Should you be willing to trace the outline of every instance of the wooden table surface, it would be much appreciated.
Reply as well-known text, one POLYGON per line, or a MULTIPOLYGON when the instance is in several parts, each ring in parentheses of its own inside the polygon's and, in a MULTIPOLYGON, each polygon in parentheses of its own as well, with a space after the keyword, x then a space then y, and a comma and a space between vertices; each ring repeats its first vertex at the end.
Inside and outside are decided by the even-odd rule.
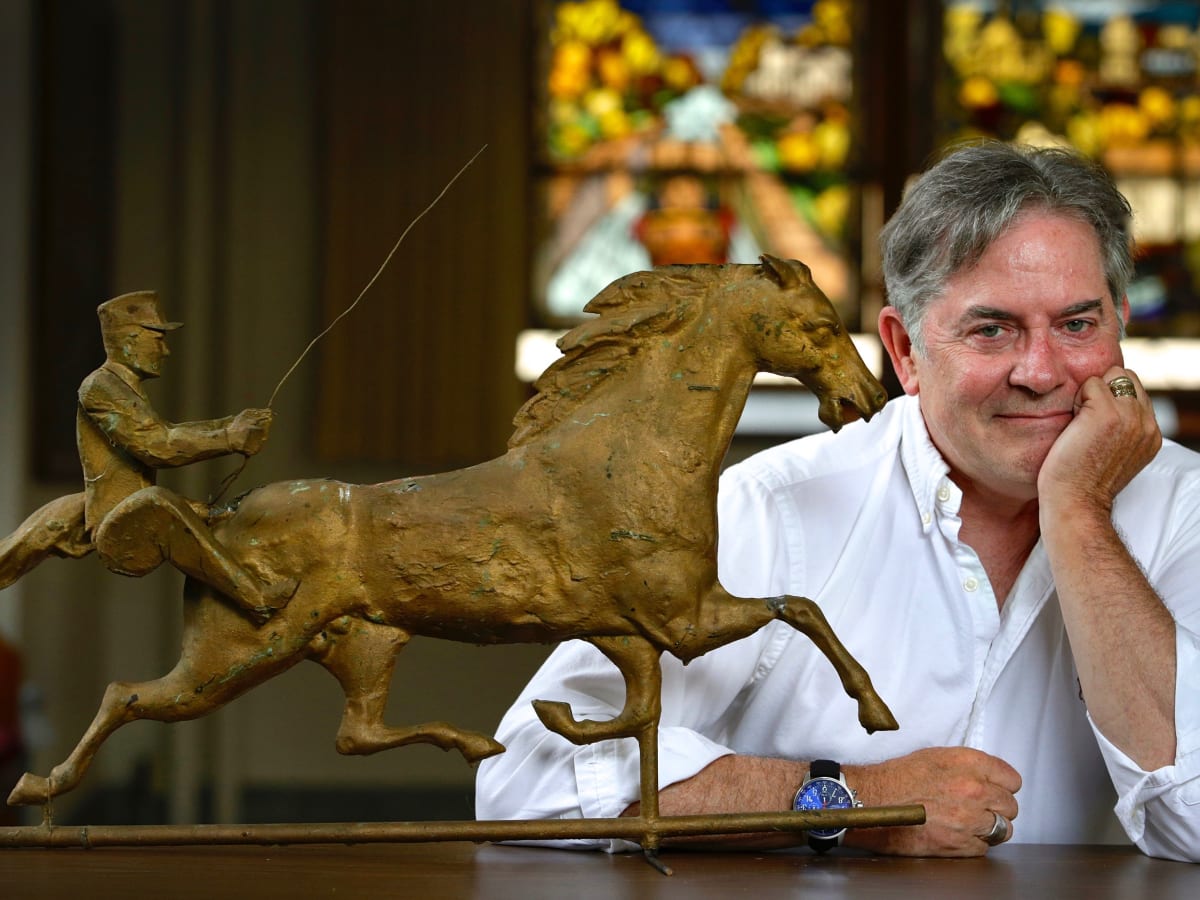
POLYGON ((1200 899, 1200 865, 1153 860, 1128 847, 1007 845, 974 860, 909 860, 837 853, 820 858, 806 851, 786 853, 733 853, 663 852, 663 858, 674 870, 672 877, 660 874, 635 854, 620 855, 463 843, 341 845, 337 846, 137 848, 0 850, 0 896, 8 900, 103 898, 289 898, 551 898, 586 900, 593 898, 729 898, 733 897, 878 898, 892 897, 997 900, 1008 897, 1052 898, 1067 897, 1178 900, 1200 899))

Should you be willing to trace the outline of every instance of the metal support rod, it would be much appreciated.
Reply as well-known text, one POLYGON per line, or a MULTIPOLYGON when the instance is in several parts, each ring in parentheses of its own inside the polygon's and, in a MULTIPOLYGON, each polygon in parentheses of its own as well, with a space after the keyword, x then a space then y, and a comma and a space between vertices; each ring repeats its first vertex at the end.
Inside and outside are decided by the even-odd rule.
POLYGON ((649 834, 660 837, 800 831, 811 828, 880 827, 921 824, 926 820, 923 805, 787 812, 657 817, 650 822, 639 817, 605 819, 364 823, 253 824, 241 825, 25 826, 0 828, 0 848, 92 848, 122 846, 245 845, 404 843, 460 841, 481 842, 583 838, 619 838, 640 842, 649 834))

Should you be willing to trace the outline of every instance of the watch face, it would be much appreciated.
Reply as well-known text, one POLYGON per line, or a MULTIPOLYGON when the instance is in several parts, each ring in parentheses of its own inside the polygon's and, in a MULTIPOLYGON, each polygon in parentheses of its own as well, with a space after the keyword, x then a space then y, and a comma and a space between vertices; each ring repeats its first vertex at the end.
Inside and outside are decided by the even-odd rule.
MULTIPOLYGON (((794 805, 795 810, 848 809, 853 807, 854 799, 848 788, 839 781, 831 778, 821 777, 807 782, 796 798, 794 805)), ((810 829, 809 834, 816 837, 834 837, 844 830, 843 826, 830 829, 810 829)))

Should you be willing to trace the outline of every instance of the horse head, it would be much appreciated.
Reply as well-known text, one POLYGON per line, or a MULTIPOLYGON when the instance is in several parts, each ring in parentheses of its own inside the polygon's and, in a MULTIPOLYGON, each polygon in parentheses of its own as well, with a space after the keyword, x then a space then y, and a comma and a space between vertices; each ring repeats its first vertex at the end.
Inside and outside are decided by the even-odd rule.
POLYGON ((863 362, 831 303, 813 280, 809 268, 799 261, 782 259, 763 254, 761 274, 774 285, 763 292, 754 292, 743 324, 746 340, 761 370, 797 378, 820 399, 819 418, 830 428, 838 430, 844 422, 843 404, 849 404, 867 419, 883 407, 887 399, 885 390, 863 362))

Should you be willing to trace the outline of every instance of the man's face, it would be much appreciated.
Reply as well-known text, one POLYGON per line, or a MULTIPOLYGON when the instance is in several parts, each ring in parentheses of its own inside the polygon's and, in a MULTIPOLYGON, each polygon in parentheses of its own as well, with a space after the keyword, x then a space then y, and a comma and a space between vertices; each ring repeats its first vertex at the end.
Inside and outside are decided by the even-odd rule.
POLYGON ((161 375, 163 362, 170 352, 167 346, 165 333, 153 329, 135 326, 118 337, 116 360, 135 372, 143 378, 155 378, 161 375))
POLYGON ((1074 401, 1082 382, 1122 363, 1117 314, 1108 291, 1097 237, 1088 225, 1066 217, 1031 212, 992 245, 976 266, 949 279, 944 295, 931 303, 924 322, 925 351, 921 354, 901 339, 908 352, 893 356, 906 393, 918 395, 931 438, 949 464, 956 483, 1023 501, 1035 498, 1038 473, 1052 445, 1073 417, 1074 401))

